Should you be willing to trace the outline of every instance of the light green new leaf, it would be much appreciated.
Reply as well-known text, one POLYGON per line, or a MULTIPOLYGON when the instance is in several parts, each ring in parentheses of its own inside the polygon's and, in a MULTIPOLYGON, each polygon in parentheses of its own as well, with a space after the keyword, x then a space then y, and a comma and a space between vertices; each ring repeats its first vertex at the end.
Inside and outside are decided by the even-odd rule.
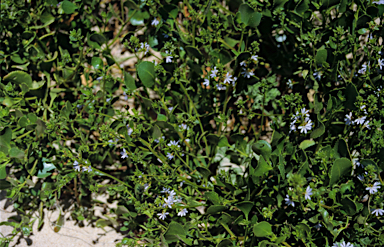
POLYGON ((311 140, 305 140, 301 142, 299 146, 299 148, 304 150, 307 149, 307 148, 312 146, 315 145, 315 141, 311 140))
POLYGON ((264 222, 257 223, 254 227, 253 231, 256 237, 266 237, 270 235, 272 235, 272 229, 271 225, 267 222, 263 221, 264 222))
POLYGON ((64 0, 61 4, 61 6, 65 14, 71 14, 75 12, 75 11, 78 7, 74 4, 71 2, 67 0, 64 0))

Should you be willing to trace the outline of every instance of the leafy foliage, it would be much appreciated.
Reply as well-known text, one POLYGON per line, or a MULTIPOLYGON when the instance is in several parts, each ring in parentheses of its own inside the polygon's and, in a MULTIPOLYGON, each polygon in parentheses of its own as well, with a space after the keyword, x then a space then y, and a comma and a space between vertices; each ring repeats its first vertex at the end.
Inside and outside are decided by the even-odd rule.
MULTIPOLYGON (((348 242, 356 246, 383 246, 383 197, 384 141, 382 129, 384 115, 382 42, 384 5, 370 1, 234 1, 135 1, 91 1, 17 1, 5 0, 1 2, 0 125, 0 188, 22 216, 18 221, 0 223, 14 227, 13 235, 0 237, 5 245, 20 232, 25 236, 32 234, 32 225, 37 219, 41 228, 43 221, 42 209, 58 204, 62 212, 70 211, 72 219, 82 222, 94 222, 97 228, 111 227, 127 235, 117 246, 333 246, 348 242), (94 214, 94 197, 98 194, 107 195, 109 201, 117 201, 118 205, 101 219, 94 214)), ((54 230, 59 232, 64 221, 61 213, 54 230)))

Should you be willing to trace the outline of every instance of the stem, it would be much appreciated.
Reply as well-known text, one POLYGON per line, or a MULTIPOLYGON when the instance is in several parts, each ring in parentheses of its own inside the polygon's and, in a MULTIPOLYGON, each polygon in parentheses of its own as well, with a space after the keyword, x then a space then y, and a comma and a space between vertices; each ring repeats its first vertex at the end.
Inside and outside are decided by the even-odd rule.
POLYGON ((115 37, 110 44, 107 45, 107 49, 109 49, 111 45, 115 43, 115 42, 119 37, 121 33, 122 32, 125 25, 128 24, 128 23, 133 16, 134 16, 137 11, 138 10, 134 10, 132 14, 127 20, 127 21, 124 22, 120 29, 118 33, 115 37))

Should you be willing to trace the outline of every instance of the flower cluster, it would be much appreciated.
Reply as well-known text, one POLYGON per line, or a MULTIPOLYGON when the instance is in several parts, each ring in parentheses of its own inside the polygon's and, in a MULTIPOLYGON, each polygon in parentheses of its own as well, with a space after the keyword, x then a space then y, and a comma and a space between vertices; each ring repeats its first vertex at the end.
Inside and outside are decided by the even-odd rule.
MULTIPOLYGON (((73 164, 73 168, 76 170, 74 171, 81 172, 81 168, 82 168, 82 172, 89 171, 87 172, 92 172, 92 167, 89 165, 88 167, 84 166, 81 167, 79 163, 77 162, 79 161, 75 161, 73 164)), ((86 160, 85 163, 88 163, 86 160)))
MULTIPOLYGON (((163 190, 159 193, 164 193, 165 195, 160 198, 161 202, 159 205, 161 207, 165 209, 161 212, 163 213, 158 213, 159 219, 160 219, 164 220, 168 214, 170 213, 165 211, 167 208, 172 209, 173 205, 176 203, 181 203, 182 201, 180 197, 177 197, 175 191, 168 188, 163 187, 163 190)), ((179 211, 178 216, 182 216, 180 217, 186 216, 186 215, 188 212, 186 208, 184 208, 179 211)))
POLYGON ((368 127, 366 128, 370 129, 369 120, 367 120, 367 114, 366 107, 367 106, 363 105, 360 107, 360 111, 361 109, 365 115, 366 116, 361 116, 353 120, 352 112, 349 112, 351 113, 345 115, 344 122, 345 120, 346 125, 355 125, 353 124, 359 125, 363 125, 363 127, 368 127))
POLYGON ((313 124, 310 118, 309 117, 309 110, 307 110, 304 108, 302 108, 300 113, 297 111, 295 115, 292 116, 291 121, 292 119, 290 126, 290 132, 292 131, 296 131, 298 128, 300 131, 300 133, 304 133, 307 134, 307 132, 311 130, 313 126, 313 124))

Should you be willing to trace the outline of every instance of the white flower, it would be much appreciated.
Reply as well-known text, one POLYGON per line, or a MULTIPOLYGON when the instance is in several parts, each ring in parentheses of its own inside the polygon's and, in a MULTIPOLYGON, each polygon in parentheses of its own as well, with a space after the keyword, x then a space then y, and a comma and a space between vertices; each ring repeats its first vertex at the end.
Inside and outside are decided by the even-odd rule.
POLYGON ((364 177, 361 173, 360 175, 357 175, 357 178, 361 181, 365 180, 364 179, 364 177))
POLYGON ((169 191, 168 189, 168 193, 170 197, 173 197, 177 194, 173 191, 175 190, 169 191))
POLYGON ((179 124, 179 128, 183 129, 184 130, 189 129, 187 125, 183 123, 180 125, 179 124))
POLYGON ((125 95, 124 99, 127 100, 128 100, 128 94, 127 96, 126 92, 123 92, 124 97, 125 95))
POLYGON ((354 123, 362 125, 362 123, 363 125, 366 119, 366 116, 361 116, 363 117, 357 118, 354 122, 354 123))
POLYGON ((160 213, 156 214, 160 217, 158 218, 164 220, 165 219, 168 214, 169 216, 169 213, 167 212, 163 212, 165 213, 160 213))
POLYGON ((240 66, 242 66, 246 67, 247 66, 246 61, 242 61, 240 64, 240 66))
POLYGON ((128 158, 128 155, 125 149, 126 148, 123 148, 123 152, 119 153, 123 156, 120 157, 123 159, 128 158))
POLYGON ((306 108, 302 108, 301 110, 301 114, 303 118, 305 116, 307 119, 309 116, 309 110, 306 110, 306 108))
POLYGON ((377 190, 381 188, 380 186, 380 182, 375 182, 371 187, 367 187, 366 190, 368 190, 370 194, 373 194, 377 192, 377 190))
POLYGON ((172 208, 172 206, 174 203, 174 198, 171 196, 168 197, 168 198, 164 200, 165 202, 165 206, 169 206, 167 207, 172 208))
POLYGON ((145 48, 145 56, 148 52, 150 47, 149 44, 148 45, 145 41, 144 43, 140 43, 140 48, 141 50, 145 48))
POLYGON ((222 84, 217 84, 216 86, 219 91, 224 90, 226 90, 226 86, 220 85, 222 84))
POLYGON ((128 126, 130 125, 125 126, 127 127, 128 134, 130 137, 131 133, 132 135, 133 129, 128 126))
POLYGON ((359 72, 357 73, 364 74, 366 72, 367 66, 368 65, 363 64, 361 69, 357 71, 359 72))
POLYGON ((144 185, 144 190, 147 190, 149 188, 149 184, 147 183, 145 184, 144 185))
POLYGON ((170 143, 166 144, 170 147, 172 146, 179 147, 180 149, 180 145, 178 145, 179 140, 178 142, 177 140, 177 142, 173 140, 174 141, 170 141, 170 143))
POLYGON ((258 55, 254 55, 250 57, 252 58, 250 59, 253 59, 256 63, 258 60, 258 55))
POLYGON ((106 101, 107 102, 111 101, 113 99, 111 98, 107 98, 106 101))
POLYGON ((348 241, 346 244, 344 240, 339 246, 342 247, 353 247, 353 244, 349 243, 348 241))
POLYGON ((226 73, 225 78, 223 82, 225 84, 229 84, 233 81, 232 77, 233 76, 229 74, 229 72, 227 72, 227 75, 226 73))
POLYGON ((209 87, 209 79, 204 79, 203 85, 207 87, 208 85, 209 87))
POLYGON ((167 153, 166 157, 170 160, 172 160, 173 156, 174 157, 171 153, 167 153))
POLYGON ((296 120, 295 119, 292 123, 291 121, 290 128, 290 133, 292 131, 296 131, 296 125, 295 124, 296 120))
POLYGON ((290 89, 291 88, 293 87, 293 83, 291 79, 288 79, 287 85, 290 89))
POLYGON ((81 167, 83 168, 83 172, 86 171, 91 172, 92 170, 91 166, 87 167, 83 167, 85 166, 81 167))
POLYGON ((346 123, 346 125, 350 125, 353 124, 352 117, 352 112, 350 112, 350 113, 345 115, 345 119, 344 120, 346 123))
POLYGON ((243 68, 243 71, 240 73, 245 77, 250 78, 251 76, 255 76, 254 75, 253 71, 243 68))
POLYGON ((384 65, 384 59, 380 59, 382 60, 378 59, 378 64, 380 68, 380 71, 384 65))
POLYGON ((163 163, 158 157, 157 160, 161 163, 163 163))
POLYGON ((311 190, 310 186, 308 186, 305 193, 305 199, 308 200, 308 199, 311 200, 311 197, 310 197, 313 193, 312 192, 312 188, 311 190))
POLYGON ((319 232, 320 228, 321 227, 323 226, 319 223, 314 226, 319 232))
POLYGON ((372 211, 372 214, 376 214, 376 216, 383 215, 384 214, 384 210, 382 209, 376 209, 372 211))
POLYGON ((160 23, 158 19, 156 17, 151 23, 152 26, 156 26, 160 23))
MULTIPOLYGON (((172 61, 173 56, 167 56, 166 59, 166 63, 171 63, 172 61)), ((166 54, 171 55, 167 50, 166 53, 166 54)))
POLYGON ((99 81, 103 79, 103 76, 96 78, 97 81, 99 81))
POLYGON ((75 161, 73 165, 75 170, 76 171, 80 172, 80 167, 77 161, 75 161))
POLYGON ((182 187, 185 181, 181 181, 183 182, 180 182, 180 187, 182 187))
POLYGON ((313 75, 315 78, 315 79, 320 80, 321 78, 322 73, 320 72, 314 72, 313 75))
POLYGON ((360 108, 360 110, 364 111, 364 114, 368 114, 366 109, 366 105, 362 105, 360 108))
POLYGON ((171 111, 172 111, 174 107, 168 107, 168 110, 171 111))
POLYGON ((217 77, 217 75, 218 71, 216 67, 213 68, 215 69, 211 71, 211 76, 210 74, 211 78, 217 77))
POLYGON ((168 193, 170 191, 169 188, 167 188, 163 187, 163 190, 159 193, 168 193))
POLYGON ((287 205, 290 205, 294 207, 295 206, 294 202, 290 200, 289 195, 286 195, 286 198, 283 200, 285 200, 287 205))
POLYGON ((178 214, 178 216, 182 216, 180 217, 186 216, 187 212, 188 213, 187 209, 183 208, 178 214))
POLYGON ((304 121, 305 125, 302 125, 297 128, 302 130, 299 132, 301 133, 305 132, 303 133, 307 134, 307 131, 311 130, 312 126, 312 123, 310 119, 306 119, 307 122, 305 123, 304 121))

